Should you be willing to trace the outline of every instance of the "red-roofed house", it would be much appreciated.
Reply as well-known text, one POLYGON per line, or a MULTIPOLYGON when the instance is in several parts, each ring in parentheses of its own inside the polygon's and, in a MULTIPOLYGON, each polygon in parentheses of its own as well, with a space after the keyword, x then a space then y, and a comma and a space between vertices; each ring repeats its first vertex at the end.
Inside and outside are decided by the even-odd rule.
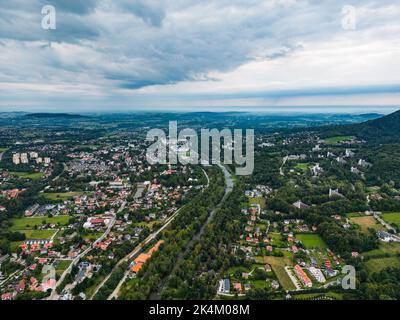
POLYGON ((5 293, 1 295, 1 300, 12 300, 13 296, 13 294, 11 293, 5 293))
POLYGON ((239 293, 243 293, 241 292, 243 291, 242 284, 238 282, 237 282, 233 283, 233 285, 234 289, 238 291, 239 293))

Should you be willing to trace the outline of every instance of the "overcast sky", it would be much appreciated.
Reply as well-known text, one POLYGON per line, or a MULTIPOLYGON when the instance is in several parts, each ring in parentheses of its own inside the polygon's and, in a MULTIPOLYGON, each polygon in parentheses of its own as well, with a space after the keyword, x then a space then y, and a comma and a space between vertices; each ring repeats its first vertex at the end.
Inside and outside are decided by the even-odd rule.
POLYGON ((40 111, 108 111, 165 109, 172 108, 207 110, 247 110, 252 107, 277 110, 285 106, 322 106, 319 111, 332 110, 336 106, 400 106, 400 0, 328 0, 324 1, 302 0, 48 0, 0 0, 0 111, 25 110, 40 111), (42 7, 49 4, 56 8, 56 30, 42 29, 42 7), (356 21, 355 30, 347 23, 352 16, 342 11, 345 5, 354 5, 356 21))

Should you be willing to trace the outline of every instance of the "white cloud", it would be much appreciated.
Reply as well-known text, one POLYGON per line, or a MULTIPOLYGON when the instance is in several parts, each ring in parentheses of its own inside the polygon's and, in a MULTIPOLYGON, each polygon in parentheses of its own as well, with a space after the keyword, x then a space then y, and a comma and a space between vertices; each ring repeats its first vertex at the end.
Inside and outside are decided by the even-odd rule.
MULTIPOLYGON (((85 2, 60 0, 48 1, 56 6, 59 24, 54 33, 40 29, 40 10, 43 0, 19 0, 11 2, 0 0, 4 9, 0 14, 0 103, 4 107, 15 95, 17 103, 50 103, 54 100, 64 99, 63 104, 68 105, 69 101, 91 102, 94 97, 103 102, 136 106, 141 103, 159 104, 168 99, 168 103, 202 105, 212 102, 202 95, 219 95, 218 102, 234 105, 233 98, 222 99, 224 95, 235 94, 237 102, 262 103, 293 102, 293 98, 276 97, 275 91, 298 92, 299 99, 311 99, 309 94, 301 94, 300 90, 343 87, 364 87, 400 85, 400 58, 399 21, 400 5, 386 0, 352 1, 357 9, 357 30, 347 32, 341 28, 341 10, 346 1, 277 0, 273 1, 249 0, 188 1, 182 0, 121 1, 102 0, 85 2), (260 93, 258 98, 243 98, 252 93, 260 93), (268 99, 269 94, 275 98, 268 99)), ((365 103, 367 98, 363 95, 352 98, 352 102, 365 103)), ((385 100, 379 95, 383 102, 396 102, 396 95, 385 100)), ((341 97, 337 102, 344 103, 350 97, 341 97)))

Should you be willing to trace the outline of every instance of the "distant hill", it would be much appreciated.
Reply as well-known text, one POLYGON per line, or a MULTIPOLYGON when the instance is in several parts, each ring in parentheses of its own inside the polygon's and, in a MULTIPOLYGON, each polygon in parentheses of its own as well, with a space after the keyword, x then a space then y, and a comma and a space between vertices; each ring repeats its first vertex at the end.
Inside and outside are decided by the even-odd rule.
POLYGON ((371 142, 384 143, 396 142, 400 142, 400 110, 377 119, 371 120, 361 123, 341 126, 327 127, 321 127, 319 131, 325 135, 352 135, 366 140, 371 142))
POLYGON ((55 119, 53 118, 62 119, 71 119, 86 118, 86 116, 84 116, 77 114, 57 113, 29 113, 31 114, 27 114, 23 117, 27 118, 38 119, 45 119, 50 118, 55 119))

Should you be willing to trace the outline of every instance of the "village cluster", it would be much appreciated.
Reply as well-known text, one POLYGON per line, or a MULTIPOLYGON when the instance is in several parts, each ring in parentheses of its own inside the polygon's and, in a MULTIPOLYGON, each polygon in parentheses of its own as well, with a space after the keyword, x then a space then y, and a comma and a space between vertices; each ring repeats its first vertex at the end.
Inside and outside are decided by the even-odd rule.
MULTIPOLYGON (((101 283, 103 269, 111 267, 122 258, 120 249, 122 245, 130 251, 141 239, 160 226, 184 203, 187 196, 202 189, 198 171, 186 166, 165 167, 161 170, 146 164, 142 147, 135 147, 132 143, 124 146, 114 144, 86 148, 78 146, 70 149, 57 149, 56 157, 63 153, 63 164, 55 163, 48 157, 41 157, 39 152, 16 152, 11 155, 12 170, 21 165, 31 165, 35 168, 39 165, 61 166, 60 171, 55 174, 32 176, 24 173, 16 174, 10 170, 1 172, 2 198, 5 204, 0 206, 0 214, 6 214, 9 201, 21 202, 24 206, 23 195, 30 190, 32 181, 39 183, 43 188, 31 203, 24 208, 22 217, 13 219, 10 227, 16 235, 12 245, 12 253, 1 257, 0 287, 2 300, 14 299, 26 294, 36 297, 43 297, 49 294, 57 295, 59 299, 90 298, 92 288, 85 284, 92 281, 97 284, 101 283), (48 278, 47 270, 55 270, 55 277, 48 278)), ((163 241, 159 241, 149 250, 130 261, 129 269, 133 276, 161 245, 163 241)))

